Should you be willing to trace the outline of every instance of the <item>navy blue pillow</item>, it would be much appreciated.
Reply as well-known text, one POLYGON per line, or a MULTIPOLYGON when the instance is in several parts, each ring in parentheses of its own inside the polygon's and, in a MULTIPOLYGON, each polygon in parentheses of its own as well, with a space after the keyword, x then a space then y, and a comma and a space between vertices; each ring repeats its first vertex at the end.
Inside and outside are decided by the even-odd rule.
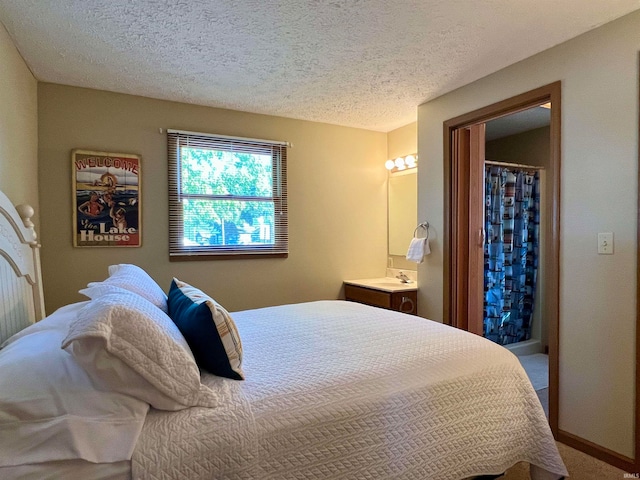
POLYGON ((240 380, 244 379, 244 374, 241 368, 242 356, 242 347, 238 331, 229 313, 221 306, 208 296, 198 289, 186 283, 174 278, 171 285, 168 297, 168 309, 169 315, 183 335, 192 351, 199 367, 215 375, 240 380))

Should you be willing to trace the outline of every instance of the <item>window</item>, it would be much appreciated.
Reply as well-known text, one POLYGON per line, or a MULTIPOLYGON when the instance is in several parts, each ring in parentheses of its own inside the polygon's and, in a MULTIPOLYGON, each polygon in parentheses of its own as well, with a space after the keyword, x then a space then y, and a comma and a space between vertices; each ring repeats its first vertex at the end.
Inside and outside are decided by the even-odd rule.
POLYGON ((286 172, 287 143, 168 130, 170 257, 200 255, 269 255, 286 256, 288 252, 288 226, 286 172))

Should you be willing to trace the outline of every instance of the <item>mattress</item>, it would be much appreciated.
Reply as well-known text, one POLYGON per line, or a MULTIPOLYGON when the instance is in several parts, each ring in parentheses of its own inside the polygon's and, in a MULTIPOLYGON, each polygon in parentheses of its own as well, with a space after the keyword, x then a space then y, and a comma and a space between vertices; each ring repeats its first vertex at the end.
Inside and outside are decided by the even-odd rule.
POLYGON ((203 382, 216 389, 223 400, 217 409, 192 408, 178 412, 150 411, 131 461, 132 478, 171 479, 259 479, 263 480, 400 479, 454 480, 485 474, 499 474, 521 460, 532 464, 531 479, 555 479, 567 474, 537 396, 516 357, 507 350, 480 337, 426 319, 349 302, 320 301, 232 313, 243 341, 245 382, 203 375, 203 382))

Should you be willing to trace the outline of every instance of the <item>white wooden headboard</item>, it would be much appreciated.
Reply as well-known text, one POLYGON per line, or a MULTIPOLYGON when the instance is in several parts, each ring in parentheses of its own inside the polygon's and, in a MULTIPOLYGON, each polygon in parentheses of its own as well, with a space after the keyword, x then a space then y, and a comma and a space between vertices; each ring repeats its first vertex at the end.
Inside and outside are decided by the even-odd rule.
POLYGON ((12 335, 29 325, 43 318, 45 314, 40 265, 39 246, 32 221, 34 212, 33 208, 27 205, 19 205, 15 207, 4 193, 0 191, 0 344, 12 335))

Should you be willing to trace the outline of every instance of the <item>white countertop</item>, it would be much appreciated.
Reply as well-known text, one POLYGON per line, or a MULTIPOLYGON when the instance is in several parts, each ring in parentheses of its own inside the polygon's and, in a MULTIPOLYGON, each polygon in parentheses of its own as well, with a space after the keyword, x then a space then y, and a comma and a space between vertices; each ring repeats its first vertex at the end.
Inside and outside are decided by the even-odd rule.
POLYGON ((414 291, 418 290, 417 282, 413 281, 410 283, 402 283, 399 279, 391 277, 382 277, 380 278, 349 280, 344 281, 345 284, 353 285, 393 293, 393 292, 414 291))

